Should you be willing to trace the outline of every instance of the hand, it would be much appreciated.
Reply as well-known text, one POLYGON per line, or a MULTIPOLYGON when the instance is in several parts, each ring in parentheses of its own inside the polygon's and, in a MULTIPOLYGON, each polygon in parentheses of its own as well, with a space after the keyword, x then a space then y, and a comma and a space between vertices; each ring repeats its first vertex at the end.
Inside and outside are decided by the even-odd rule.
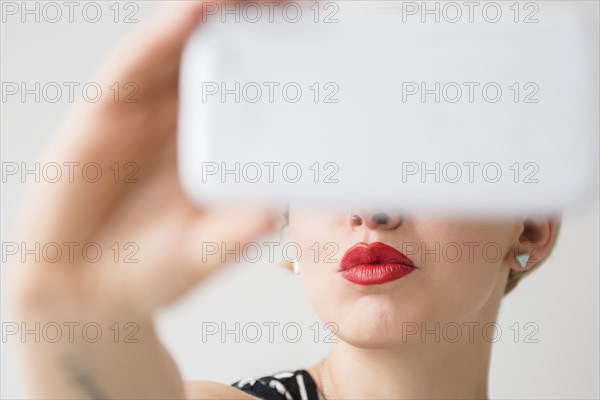
MULTIPOLYGON (((98 163, 102 175, 98 182, 93 183, 76 173, 73 182, 64 179, 57 183, 38 183, 32 187, 23 204, 19 221, 19 238, 29 247, 54 243, 63 249, 58 262, 32 261, 16 266, 16 296, 19 314, 27 321, 139 321, 146 331, 141 333, 141 346, 99 346, 86 350, 85 358, 75 351, 77 360, 86 359, 88 369, 110 395, 137 395, 180 396, 181 382, 152 331, 152 315, 156 309, 177 299, 231 258, 222 260, 221 254, 205 257, 202 253, 202 243, 211 242, 230 249, 238 242, 241 247, 269 230, 274 219, 267 209, 246 206, 202 209, 190 203, 182 191, 177 175, 176 142, 178 99, 178 76, 184 43, 200 21, 202 3, 185 1, 169 5, 157 13, 156 19, 132 33, 98 71, 95 79, 110 96, 104 96, 98 103, 77 105, 60 126, 56 137, 43 160, 61 163, 98 163), (102 249, 102 256, 92 263, 83 256, 81 249, 87 243, 94 243, 102 249), (122 90, 116 100, 108 88, 116 82, 123 88, 130 82, 139 90, 131 97, 131 90, 122 90), (126 378, 122 375, 125 365, 135 370, 136 378, 126 378), (68 253, 68 243, 77 243, 72 260, 68 253), (137 378, 144 387, 131 386, 137 378)), ((66 396, 69 388, 60 370, 53 371, 59 353, 70 352, 77 344, 62 343, 62 347, 48 344, 29 351, 36 389, 39 393, 66 396)), ((93 398, 95 389, 83 388, 93 398)))
POLYGON ((182 50, 186 39, 199 23, 202 8, 200 2, 181 2, 158 13, 160 19, 149 23, 128 37, 97 75, 104 89, 117 82, 122 86, 131 82, 140 90, 134 95, 124 89, 118 102, 111 96, 104 96, 99 103, 76 106, 59 130, 59 134, 45 158, 57 162, 97 163, 101 165, 102 177, 97 183, 90 183, 75 173, 75 182, 37 183, 27 199, 19 222, 24 242, 57 243, 98 243, 104 252, 101 260, 91 265, 80 257, 82 252, 75 251, 76 260, 48 264, 43 262, 21 270, 25 287, 30 286, 31 300, 48 291, 54 296, 85 296, 88 302, 93 295, 103 303, 113 298, 122 309, 124 299, 132 310, 141 313, 150 313, 160 306, 175 300, 223 263, 220 254, 204 258, 201 251, 203 242, 225 243, 229 250, 238 241, 242 246, 269 228, 274 220, 267 210, 248 207, 201 209, 190 203, 183 193, 177 176, 176 147, 178 96, 178 76, 182 50), (120 247, 120 259, 114 262, 116 249, 107 250, 115 241, 120 247), (135 263, 123 262, 126 255, 134 252, 135 263), (87 287, 86 293, 76 293, 82 285, 87 287), (131 243, 129 250, 121 248, 131 243), (125 102, 134 99, 137 103, 125 102))

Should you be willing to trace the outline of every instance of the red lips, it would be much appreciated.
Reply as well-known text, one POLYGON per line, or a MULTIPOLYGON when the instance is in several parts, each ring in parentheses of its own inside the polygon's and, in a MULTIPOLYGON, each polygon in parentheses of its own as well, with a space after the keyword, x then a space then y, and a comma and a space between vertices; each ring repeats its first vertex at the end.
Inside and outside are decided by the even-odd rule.
POLYGON ((401 252, 392 247, 380 242, 376 242, 369 244, 362 242, 351 247, 344 255, 340 263, 340 275, 344 278, 353 283, 363 285, 372 285, 384 283, 399 279, 414 271, 416 267, 413 261, 401 252))

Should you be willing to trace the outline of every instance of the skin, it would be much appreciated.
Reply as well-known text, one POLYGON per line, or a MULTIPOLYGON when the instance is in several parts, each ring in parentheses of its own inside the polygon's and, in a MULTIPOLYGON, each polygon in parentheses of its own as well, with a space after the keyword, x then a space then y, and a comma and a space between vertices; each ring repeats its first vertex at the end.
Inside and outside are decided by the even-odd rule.
MULTIPOLYGON (((393 218, 386 224, 374 222, 373 216, 383 210, 356 212, 354 217, 348 217, 344 210, 318 209, 292 205, 288 214, 291 239, 300 245, 303 256, 300 274, 311 304, 323 322, 333 323, 339 341, 333 344, 323 369, 329 396, 336 398, 487 398, 487 381, 493 332, 483 329, 487 324, 494 324, 504 294, 509 269, 521 269, 513 257, 528 250, 532 255, 527 267, 531 267, 552 248, 558 227, 557 218, 539 217, 490 219, 412 215, 393 218), (335 259, 339 260, 345 251, 358 242, 383 242, 407 253, 418 269, 401 279, 378 285, 366 286, 353 284, 340 277, 335 259), (332 242, 339 246, 339 250, 330 262, 324 262, 325 253, 315 261, 311 247, 332 242), (461 336, 457 337, 457 330, 453 326, 459 326, 461 336), (435 337, 436 325, 439 338, 435 337)), ((310 367, 308 371, 320 381, 319 364, 310 367)), ((386 211, 391 217, 399 213, 386 211)))
MULTIPOLYGON (((38 398, 96 398, 249 399, 253 397, 225 384, 205 381, 183 382, 177 367, 155 333, 153 317, 158 308, 174 302, 233 258, 233 253, 224 262, 219 255, 203 259, 197 243, 208 242, 226 243, 226 248, 259 240, 273 229, 275 215, 258 205, 231 205, 218 208, 197 208, 186 199, 177 179, 176 136, 178 71, 184 42, 201 20, 202 2, 183 2, 161 8, 154 19, 133 31, 97 71, 93 80, 108 88, 116 82, 135 82, 139 88, 137 103, 116 102, 108 95, 97 103, 79 104, 66 116, 41 162, 98 162, 106 172, 112 164, 134 162, 139 168, 137 184, 115 183, 110 175, 91 185, 76 175, 74 182, 38 183, 26 194, 19 217, 19 243, 97 242, 105 249, 115 242, 139 244, 138 263, 128 264, 107 256, 92 265, 76 253, 75 259, 52 263, 27 261, 14 267, 13 294, 19 318, 27 324, 65 323, 94 321, 106 329, 114 323, 135 323, 137 344, 108 340, 90 344, 77 336, 73 342, 63 337, 55 343, 28 341, 23 345, 23 359, 30 396, 38 398)), ((293 205, 290 211, 290 228, 295 240, 305 248, 314 242, 337 242, 342 252, 357 241, 381 241, 397 247, 407 240, 446 243, 450 241, 482 240, 502 243, 502 261, 445 264, 428 261, 416 262, 420 269, 404 279, 369 289, 350 285, 335 275, 333 264, 302 261, 302 276, 311 302, 323 320, 337 323, 341 341, 335 345, 324 370, 330 391, 335 397, 370 398, 437 397, 445 391, 461 397, 486 397, 489 344, 427 345, 416 340, 401 344, 398 331, 389 328, 408 321, 495 321, 509 268, 517 268, 511 243, 518 243, 517 250, 522 251, 534 243, 540 259, 551 249, 558 223, 554 219, 542 218, 505 222, 407 218, 396 229, 349 223, 342 210, 303 209, 293 205)), ((316 365, 308 368, 315 380, 320 382, 316 365)))

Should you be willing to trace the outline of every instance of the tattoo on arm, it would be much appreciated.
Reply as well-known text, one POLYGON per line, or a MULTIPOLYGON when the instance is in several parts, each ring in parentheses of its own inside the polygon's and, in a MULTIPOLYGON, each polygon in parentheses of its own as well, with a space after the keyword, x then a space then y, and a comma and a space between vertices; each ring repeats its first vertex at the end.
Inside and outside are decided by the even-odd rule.
POLYGON ((74 382, 93 400, 100 400, 107 399, 107 397, 99 388, 90 373, 86 371, 74 356, 68 355, 63 358, 62 363, 65 368, 70 374, 74 382))

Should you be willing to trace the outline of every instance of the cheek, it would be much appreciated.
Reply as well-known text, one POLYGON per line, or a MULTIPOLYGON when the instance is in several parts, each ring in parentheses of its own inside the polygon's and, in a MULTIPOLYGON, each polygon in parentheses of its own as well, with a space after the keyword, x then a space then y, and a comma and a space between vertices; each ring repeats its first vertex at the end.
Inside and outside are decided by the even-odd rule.
POLYGON ((345 227, 343 216, 346 214, 343 211, 338 209, 326 207, 316 208, 318 207, 304 207, 292 204, 289 207, 289 229, 291 238, 296 241, 305 243, 309 242, 333 240, 331 236, 345 227))
POLYGON ((339 293, 332 291, 331 285, 335 275, 341 255, 340 244, 343 240, 343 234, 344 226, 338 215, 330 210, 322 210, 311 208, 306 210, 299 206, 290 205, 289 220, 289 239, 301 249, 300 267, 301 271, 299 277, 302 281, 310 303, 323 322, 334 321, 334 314, 328 309, 334 305, 331 301, 339 297, 339 293))
POLYGON ((301 272, 299 276, 305 289, 309 301, 313 308, 322 319, 326 322, 323 318, 322 312, 326 305, 331 303, 331 294, 327 287, 329 283, 326 275, 322 273, 319 273, 319 270, 315 264, 309 261, 305 261, 301 266, 301 272))
POLYGON ((485 306, 495 292, 501 277, 501 265, 487 262, 474 258, 471 262, 464 260, 460 262, 452 263, 441 262, 437 264, 429 264, 424 266, 429 284, 427 285, 429 294, 435 299, 435 303, 441 306, 444 313, 451 320, 463 320, 477 315, 485 306))
POLYGON ((431 290, 431 295, 439 298, 435 303, 442 304, 449 315, 453 315, 457 318, 468 318, 481 311, 502 287, 508 268, 504 260, 513 243, 512 232, 512 227, 505 225, 480 225, 453 223, 446 223, 453 229, 431 226, 425 228, 424 239, 429 249, 437 248, 435 252, 427 253, 421 252, 420 256, 423 263, 423 269, 429 281, 428 286, 431 290))

